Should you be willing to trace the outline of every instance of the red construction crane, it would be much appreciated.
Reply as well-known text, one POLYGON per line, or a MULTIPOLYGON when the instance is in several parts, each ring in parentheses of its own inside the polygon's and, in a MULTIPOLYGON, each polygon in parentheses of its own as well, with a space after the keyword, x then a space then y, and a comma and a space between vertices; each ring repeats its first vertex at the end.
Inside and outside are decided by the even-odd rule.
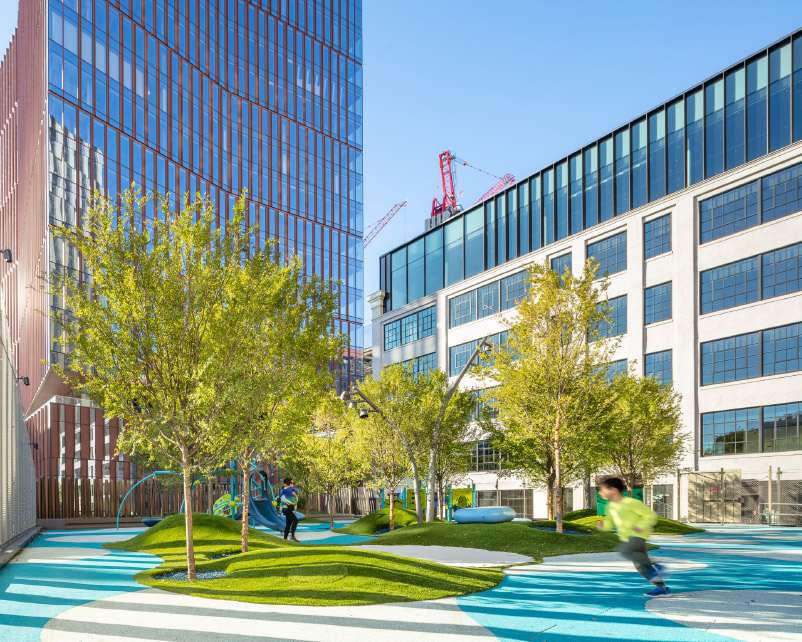
POLYGON ((454 191, 454 182, 451 164, 456 157, 452 150, 447 150, 439 155, 443 194, 441 203, 436 197, 433 199, 431 215, 433 217, 445 211, 454 212, 460 210, 454 191))
POLYGON ((400 209, 407 205, 406 199, 405 201, 398 203, 380 220, 373 226, 365 237, 364 236, 363 248, 367 246, 378 234, 394 216, 400 209))
POLYGON ((508 173, 502 177, 483 195, 474 203, 474 205, 487 198, 494 195, 499 192, 505 187, 515 182, 515 176, 508 173))

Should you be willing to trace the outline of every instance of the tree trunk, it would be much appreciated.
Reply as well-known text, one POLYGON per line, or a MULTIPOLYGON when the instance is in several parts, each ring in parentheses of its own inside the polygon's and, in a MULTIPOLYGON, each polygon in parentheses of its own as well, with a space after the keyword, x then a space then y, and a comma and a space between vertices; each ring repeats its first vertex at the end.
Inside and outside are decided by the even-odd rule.
POLYGON ((333 530, 334 524, 333 516, 334 514, 334 491, 330 489, 329 493, 329 510, 330 526, 330 530, 333 530))
POLYGON ((584 475, 583 484, 583 496, 584 494, 583 508, 587 509, 591 508, 591 481, 590 474, 588 473, 584 475))
POLYGON ((389 489, 389 531, 393 531, 395 526, 394 521, 394 495, 395 487, 389 489))
POLYGON ((439 437, 439 426, 436 427, 432 440, 429 457, 429 466, 427 490, 426 522, 433 522, 435 518, 434 500, 436 495, 437 484, 436 473, 436 444, 439 437))
POLYGON ((250 489, 250 477, 249 470, 250 462, 247 460, 240 463, 244 476, 242 498, 242 518, 241 541, 242 553, 248 552, 248 533, 249 511, 250 489))
POLYGON ((416 515, 417 523, 419 524, 423 523, 423 518, 421 502, 421 486, 420 477, 416 461, 411 457, 411 465, 413 476, 413 488, 416 507, 416 515))
POLYGON ((439 508, 438 513, 438 517, 441 521, 444 520, 445 515, 444 492, 442 481, 438 482, 438 502, 439 508))
POLYGON ((193 518, 192 513, 193 505, 191 493, 192 482, 188 448, 184 445, 181 446, 182 456, 182 463, 184 499, 185 521, 186 550, 187 556, 187 570, 188 580, 196 580, 196 575, 193 534, 193 518))
POLYGON ((555 462, 555 486, 557 490, 557 504, 555 512, 556 526, 556 532, 563 533, 563 524, 562 520, 563 506, 561 467, 561 463, 560 452, 561 448, 560 437, 560 422, 558 417, 555 432, 554 446, 555 462))
POLYGON ((554 504, 555 494, 554 487, 555 489, 554 481, 555 477, 553 471, 548 474, 546 482, 547 488, 547 519, 551 520, 555 519, 555 509, 554 504))

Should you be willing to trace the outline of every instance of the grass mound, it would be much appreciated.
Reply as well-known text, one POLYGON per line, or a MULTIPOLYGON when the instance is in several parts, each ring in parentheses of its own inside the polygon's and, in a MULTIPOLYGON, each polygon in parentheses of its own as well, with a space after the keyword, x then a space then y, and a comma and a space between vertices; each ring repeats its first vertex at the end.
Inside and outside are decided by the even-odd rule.
POLYGON ((436 599, 487 590, 500 582, 504 575, 498 569, 457 568, 381 553, 341 547, 308 545, 284 540, 250 528, 249 553, 214 559, 218 555, 239 550, 241 524, 227 518, 194 513, 197 571, 225 571, 227 577, 193 582, 158 580, 154 577, 186 568, 184 515, 172 515, 145 532, 127 541, 107 544, 107 548, 150 553, 163 558, 165 562, 157 568, 140 572, 134 578, 143 585, 172 592, 208 598, 272 604, 329 605, 353 605, 436 599))
POLYGON ((488 550, 512 552, 530 556, 537 560, 550 556, 579 553, 606 552, 615 550, 618 542, 617 536, 611 533, 599 532, 593 528, 573 522, 565 525, 567 529, 583 532, 586 536, 564 534, 536 529, 532 525, 544 526, 547 522, 509 522, 498 524, 455 524, 450 522, 412 524, 401 530, 381 535, 362 545, 432 545, 476 548, 488 550))
MULTIPOLYGON (((654 529, 654 534, 663 535, 680 535, 704 532, 704 529, 689 526, 681 522, 660 517, 654 529)), ((594 516, 583 518, 576 520, 571 523, 580 524, 590 527, 595 527, 596 522, 603 518, 595 515, 594 516)))
POLYGON ((574 521, 585 518, 590 517, 596 516, 597 512, 595 508, 589 509, 582 509, 569 512, 563 514, 563 520, 568 521, 574 521))
MULTIPOLYGON (((335 530, 340 533, 363 536, 371 536, 377 531, 389 527, 389 508, 384 508, 361 518, 355 522, 347 526, 335 530)), ((396 506, 394 512, 394 519, 395 527, 404 526, 415 524, 417 520, 415 511, 409 510, 396 506)))

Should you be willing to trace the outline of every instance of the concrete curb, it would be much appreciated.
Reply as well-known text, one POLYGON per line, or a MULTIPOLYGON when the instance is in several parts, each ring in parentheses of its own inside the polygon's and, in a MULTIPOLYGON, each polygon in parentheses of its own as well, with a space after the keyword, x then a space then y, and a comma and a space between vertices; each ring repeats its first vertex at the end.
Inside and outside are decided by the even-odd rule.
POLYGON ((32 540, 42 531, 41 527, 37 525, 30 528, 22 534, 11 540, 0 549, 0 570, 27 545, 32 540))

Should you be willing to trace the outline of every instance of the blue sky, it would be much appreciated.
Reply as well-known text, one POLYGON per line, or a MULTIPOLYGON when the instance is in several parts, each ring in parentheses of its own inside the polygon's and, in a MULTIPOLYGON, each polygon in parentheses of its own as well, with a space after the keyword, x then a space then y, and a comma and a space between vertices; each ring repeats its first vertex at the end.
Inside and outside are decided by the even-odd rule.
MULTIPOLYGON (((364 192, 366 230, 397 202, 407 199, 409 203, 365 251, 365 294, 378 290, 378 256, 421 232, 439 185, 438 154, 448 148, 472 164, 498 175, 511 172, 521 179, 801 26, 802 4, 799 0, 677 0, 667 3, 626 0, 551 2, 528 0, 363 0, 364 66, 364 192)), ((456 183, 467 207, 495 182, 491 177, 460 166, 456 183)), ((4 50, 14 28, 17 0, 0 0, 0 49, 4 50)))

